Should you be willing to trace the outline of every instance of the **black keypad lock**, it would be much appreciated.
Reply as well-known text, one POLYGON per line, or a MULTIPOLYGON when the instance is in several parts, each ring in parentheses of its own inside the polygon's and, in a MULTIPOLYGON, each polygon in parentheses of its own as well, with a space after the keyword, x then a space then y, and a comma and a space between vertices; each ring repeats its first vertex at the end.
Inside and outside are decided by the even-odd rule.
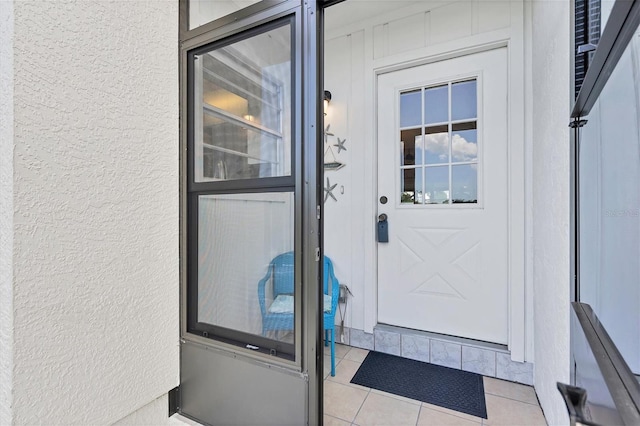
POLYGON ((382 214, 378 217, 377 232, 377 238, 378 242, 383 243, 388 243, 389 239, 388 238, 388 223, 386 214, 382 214))

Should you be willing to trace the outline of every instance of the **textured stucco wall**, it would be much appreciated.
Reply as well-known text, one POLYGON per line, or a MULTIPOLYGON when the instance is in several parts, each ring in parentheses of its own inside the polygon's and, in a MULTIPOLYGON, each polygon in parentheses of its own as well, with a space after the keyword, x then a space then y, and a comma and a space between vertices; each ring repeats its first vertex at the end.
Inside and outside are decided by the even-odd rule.
POLYGON ((160 426, 169 424, 168 409, 168 395, 165 394, 124 418, 113 424, 113 426, 130 426, 149 425, 160 426))
POLYGON ((569 382, 570 367, 569 341, 570 277, 570 151, 568 126, 570 111, 570 2, 563 0, 533 0, 530 6, 532 25, 532 121, 533 233, 534 339, 535 361, 535 387, 549 425, 568 424, 566 408, 556 388, 556 381, 569 382))
POLYGON ((113 424, 113 426, 139 426, 143 425, 158 426, 172 425, 173 426, 199 426, 201 424, 175 413, 172 417, 167 417, 168 401, 168 394, 164 395, 154 400, 148 404, 113 424))
POLYGON ((12 258, 13 248, 13 153, 14 148, 13 127, 13 61, 12 57, 13 45, 13 2, 0 1, 0 425, 11 424, 13 345, 13 262, 12 258))
POLYGON ((17 424, 111 424, 150 403, 179 383, 178 231, 178 1, 23 1, 14 2, 14 81, 15 143, 13 179, 14 246, 13 256, 14 296, 13 421, 17 424))

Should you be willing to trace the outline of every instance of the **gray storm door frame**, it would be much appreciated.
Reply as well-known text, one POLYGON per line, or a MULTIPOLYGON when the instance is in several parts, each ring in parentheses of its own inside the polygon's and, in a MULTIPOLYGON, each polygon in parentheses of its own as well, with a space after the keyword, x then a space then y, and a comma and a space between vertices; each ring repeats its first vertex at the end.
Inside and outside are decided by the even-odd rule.
POLYGON ((281 422, 284 418, 299 424, 301 412, 307 424, 322 424, 323 321, 322 294, 322 254, 321 221, 322 135, 321 92, 321 12, 316 0, 264 0, 252 6, 192 30, 188 30, 188 0, 180 0, 180 92, 181 238, 180 245, 181 267, 181 383, 178 394, 178 412, 204 423, 230 422, 246 423, 258 418, 265 422, 281 422), (189 307, 193 308, 194 268, 197 274, 197 196, 204 194, 225 194, 257 192, 266 191, 294 191, 295 208, 294 250, 295 254, 295 294, 302 296, 295 298, 295 335, 293 356, 288 358, 253 351, 230 341, 223 335, 213 339, 206 334, 193 332, 188 325, 194 321, 189 307), (292 74, 293 80, 292 113, 292 165, 290 178, 267 178, 260 182, 254 181, 249 190, 242 181, 214 182, 194 182, 192 157, 194 112, 191 103, 193 87, 189 61, 194 52, 203 47, 248 37, 282 19, 292 24, 292 74), (293 417, 287 417, 288 409, 293 417))

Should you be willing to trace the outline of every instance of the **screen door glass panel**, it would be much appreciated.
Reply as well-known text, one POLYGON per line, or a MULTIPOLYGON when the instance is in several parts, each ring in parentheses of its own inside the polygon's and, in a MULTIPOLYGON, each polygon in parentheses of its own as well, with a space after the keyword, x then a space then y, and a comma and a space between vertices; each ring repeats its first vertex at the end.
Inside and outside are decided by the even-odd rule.
POLYGON ((271 192, 250 194, 206 195, 199 197, 198 220, 198 322, 255 335, 263 336, 293 344, 294 288, 294 274, 293 255, 275 264, 272 260, 280 255, 292 252, 294 248, 294 195, 290 192, 271 192), (280 321, 277 334, 270 331, 267 323, 275 317, 280 321))
POLYGON ((243 40, 196 55, 193 60, 194 76, 194 111, 202 111, 194 117, 194 182, 203 182, 291 176, 292 96, 292 68, 291 25, 283 25, 243 40))
POLYGON ((579 148, 579 204, 580 301, 590 305, 634 374, 640 375, 640 287, 637 282, 640 272, 640 194, 638 187, 640 180, 640 88, 640 75, 637 60, 640 50, 640 31, 637 31, 615 68, 588 116, 586 125, 581 129, 579 148))

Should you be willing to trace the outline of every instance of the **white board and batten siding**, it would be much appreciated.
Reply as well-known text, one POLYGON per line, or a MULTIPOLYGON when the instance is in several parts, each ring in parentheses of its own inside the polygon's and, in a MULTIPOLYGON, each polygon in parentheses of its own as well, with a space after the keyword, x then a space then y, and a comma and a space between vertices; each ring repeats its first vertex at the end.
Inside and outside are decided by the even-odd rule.
POLYGON ((375 234, 377 212, 377 76, 395 70, 503 47, 507 47, 509 136, 508 156, 509 170, 509 233, 508 344, 513 361, 532 361, 531 344, 525 341, 525 335, 531 337, 532 319, 526 309, 525 293, 529 282, 525 275, 525 228, 524 123, 524 11, 522 2, 476 0, 449 2, 346 2, 326 9, 325 56, 325 89, 331 91, 332 99, 325 119, 330 128, 329 145, 337 143, 336 138, 346 139, 346 150, 336 154, 337 160, 347 165, 339 170, 325 172, 331 184, 337 184, 334 194, 338 201, 329 198, 325 204, 325 254, 333 259, 338 279, 349 286, 354 295, 349 301, 345 315, 345 326, 371 333, 378 320, 377 303, 377 244, 375 234))

